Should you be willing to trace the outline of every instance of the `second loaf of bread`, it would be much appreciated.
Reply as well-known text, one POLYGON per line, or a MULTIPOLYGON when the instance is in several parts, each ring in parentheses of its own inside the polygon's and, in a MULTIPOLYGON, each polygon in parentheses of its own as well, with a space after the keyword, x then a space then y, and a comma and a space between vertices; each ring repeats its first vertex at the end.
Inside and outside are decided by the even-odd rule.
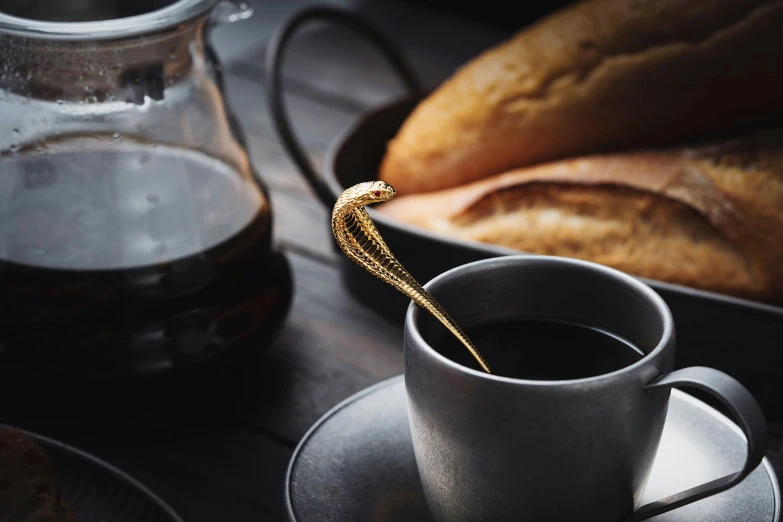
POLYGON ((378 208, 386 215, 447 236, 496 244, 528 252, 574 257, 601 263, 636 275, 739 296, 783 303, 783 178, 783 129, 712 145, 679 149, 589 156, 514 170, 457 188, 424 194, 400 196, 378 208))

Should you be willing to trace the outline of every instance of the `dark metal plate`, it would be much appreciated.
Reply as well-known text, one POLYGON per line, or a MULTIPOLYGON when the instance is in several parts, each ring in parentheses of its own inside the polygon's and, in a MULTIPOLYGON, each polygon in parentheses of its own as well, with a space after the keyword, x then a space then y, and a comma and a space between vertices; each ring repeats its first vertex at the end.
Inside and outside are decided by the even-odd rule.
POLYGON ((63 443, 32 433, 27 432, 46 451, 60 475, 61 481, 62 495, 74 508, 77 512, 80 522, 183 522, 181 518, 163 501, 143 485, 120 470, 95 457, 63 443))
MULTIPOLYGON (((383 382, 348 399, 326 414, 305 436, 292 458, 286 482, 285 497, 290 522, 431 522, 419 481, 408 424, 406 399, 403 379, 398 377, 383 382)), ((672 396, 667 421, 659 451, 642 503, 647 503, 740 469, 746 452, 746 444, 739 429, 729 420, 708 406, 687 394, 674 390, 672 396)), ((725 492, 652 519, 656 522, 779 522, 780 518, 780 493, 777 479, 767 459, 740 485, 725 492)))

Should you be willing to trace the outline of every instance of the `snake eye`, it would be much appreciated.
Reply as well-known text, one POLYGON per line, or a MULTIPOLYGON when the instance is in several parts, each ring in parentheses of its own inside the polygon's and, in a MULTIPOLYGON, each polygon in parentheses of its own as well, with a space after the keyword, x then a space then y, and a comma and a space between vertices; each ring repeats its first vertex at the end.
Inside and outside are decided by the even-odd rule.
POLYGON ((380 191, 376 190, 372 192, 372 195, 377 198, 378 197, 380 197, 381 193, 380 191))

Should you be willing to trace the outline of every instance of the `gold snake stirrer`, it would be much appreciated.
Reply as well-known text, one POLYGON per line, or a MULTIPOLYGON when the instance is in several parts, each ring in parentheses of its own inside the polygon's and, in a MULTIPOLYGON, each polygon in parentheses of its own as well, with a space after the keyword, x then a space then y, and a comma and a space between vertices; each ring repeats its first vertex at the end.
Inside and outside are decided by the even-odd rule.
POLYGON ((467 336, 436 300, 406 271, 387 246, 364 207, 369 204, 391 200, 397 194, 393 187, 382 181, 360 183, 344 191, 334 206, 331 223, 333 234, 339 246, 348 257, 374 275, 403 293, 418 305, 427 310, 460 340, 487 373, 491 373, 487 363, 467 336))

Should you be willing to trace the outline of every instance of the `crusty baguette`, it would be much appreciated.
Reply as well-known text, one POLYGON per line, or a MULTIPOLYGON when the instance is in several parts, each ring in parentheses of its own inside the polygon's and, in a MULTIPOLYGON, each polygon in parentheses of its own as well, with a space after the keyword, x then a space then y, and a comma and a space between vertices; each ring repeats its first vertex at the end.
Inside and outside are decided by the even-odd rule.
POLYGON ((598 262, 636 275, 770 302, 783 302, 783 128, 719 144, 680 149, 596 155, 518 169, 459 187, 442 191, 398 197, 377 209, 386 215, 448 236, 497 244, 524 251, 579 258, 598 262))
POLYGON ((401 195, 453 187, 517 167, 583 154, 688 142, 763 123, 783 121, 783 0, 590 0, 550 16, 465 65, 417 107, 388 146, 379 177, 393 185, 401 195))

